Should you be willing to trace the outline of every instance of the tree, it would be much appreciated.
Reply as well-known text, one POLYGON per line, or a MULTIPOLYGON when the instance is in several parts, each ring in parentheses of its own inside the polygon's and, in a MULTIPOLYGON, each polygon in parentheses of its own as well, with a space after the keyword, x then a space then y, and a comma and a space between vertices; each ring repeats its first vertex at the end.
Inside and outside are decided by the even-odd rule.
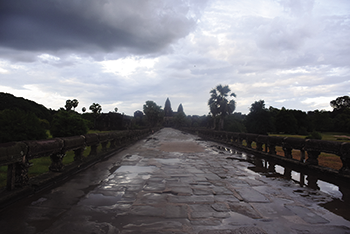
POLYGON ((76 106, 77 107, 79 103, 77 99, 73 99, 71 102, 71 104, 75 111, 76 106))
POLYGON ((84 113, 86 112, 86 108, 84 106, 82 109, 83 114, 84 113))
POLYGON ((298 123, 291 111, 287 110, 283 107, 282 107, 281 111, 278 113, 275 120, 275 124, 277 132, 281 132, 291 134, 296 134, 298 131, 298 123))
POLYGON ((65 106, 66 110, 68 111, 72 109, 73 105, 72 106, 72 101, 71 100, 67 100, 65 106))
POLYGON ((274 128, 273 119, 270 112, 265 107, 265 105, 264 100, 254 102, 251 106, 250 111, 246 118, 246 123, 245 123, 247 131, 251 133, 263 134, 267 134, 269 132, 273 132, 274 128))
POLYGON ((136 125, 140 126, 144 125, 143 120, 144 115, 142 111, 138 110, 134 112, 134 121, 136 125))
POLYGON ((157 123, 161 121, 163 117, 163 112, 160 105, 159 107, 155 102, 151 101, 146 101, 146 103, 147 104, 143 105, 143 112, 144 112, 151 127, 154 127, 157 123))
POLYGON ((345 109, 350 108, 350 97, 348 96, 344 96, 336 98, 336 100, 332 100, 330 103, 331 107, 338 111, 340 110, 344 110, 345 109))
POLYGON ((14 110, 19 110, 23 111, 27 113, 33 113, 40 119, 45 119, 49 121, 49 123, 52 119, 51 111, 44 106, 33 101, 19 97, 15 97, 14 95, 7 93, 0 92, 0 111, 3 110, 9 109, 14 110))
POLYGON ((100 114, 101 110, 102 112, 102 107, 97 103, 93 103, 89 108, 94 114, 100 114))
POLYGON ((227 97, 230 96, 236 97, 235 93, 231 93, 229 96, 229 94, 231 91, 228 85, 223 86, 220 84, 214 89, 210 90, 211 95, 210 100, 209 98, 208 103, 210 110, 214 118, 214 129, 216 128, 216 124, 215 117, 218 115, 220 118, 219 126, 219 130, 223 129, 225 116, 230 115, 234 111, 236 106, 236 102, 233 100, 228 100, 227 97))
POLYGON ((47 137, 45 127, 41 123, 39 119, 35 114, 30 112, 28 113, 24 111, 17 109, 10 110, 9 108, 4 110, 0 111, 0 143, 10 142, 11 141, 34 140, 46 139, 47 137))
POLYGON ((119 112, 118 111, 118 108, 116 106, 114 109, 115 113, 119 112))
POLYGON ((61 137, 74 136, 86 134, 88 130, 87 123, 78 113, 70 111, 60 110, 53 116, 53 120, 52 120, 50 132, 55 137, 61 137))

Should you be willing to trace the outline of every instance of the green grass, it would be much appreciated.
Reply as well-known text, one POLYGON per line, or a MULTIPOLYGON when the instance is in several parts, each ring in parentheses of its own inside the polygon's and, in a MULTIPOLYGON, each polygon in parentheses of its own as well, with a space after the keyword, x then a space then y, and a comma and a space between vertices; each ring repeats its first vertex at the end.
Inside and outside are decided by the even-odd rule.
MULTIPOLYGON (((34 177, 49 171, 49 167, 51 164, 51 160, 49 156, 45 156, 47 157, 43 157, 30 160, 30 163, 32 163, 32 166, 28 168, 28 176, 30 177, 34 177)), ((7 166, 1 166, 0 169, 0 188, 6 186, 7 174, 7 166)), ((62 161, 63 165, 68 165, 73 162, 74 162, 74 151, 68 151, 64 157, 62 161)), ((90 145, 89 147, 86 147, 83 153, 83 156, 86 157, 90 154, 91 149, 90 145)), ((97 151, 98 153, 102 151, 102 147, 103 146, 99 145, 97 151)))
MULTIPOLYGON (((29 168, 28 169, 28 176, 31 177, 37 176, 41 174, 49 171, 49 167, 51 164, 51 160, 49 156, 45 157, 43 157, 30 160, 30 163, 34 164, 29 168)), ((0 166, 0 188, 6 186, 7 174, 7 166, 0 166)), ((68 151, 62 161, 63 165, 67 165, 73 162, 74 162, 74 151, 68 151)), ((89 147, 86 147, 83 153, 83 156, 86 157, 90 154, 91 149, 90 145, 89 147)), ((108 131, 88 130, 88 134, 93 133, 95 133, 110 132, 108 131)), ((97 149, 98 154, 102 149, 102 145, 100 144, 97 149)), ((48 130, 47 132, 48 138, 52 138, 52 136, 48 130)), ((108 149, 110 145, 110 142, 107 146, 108 149)))

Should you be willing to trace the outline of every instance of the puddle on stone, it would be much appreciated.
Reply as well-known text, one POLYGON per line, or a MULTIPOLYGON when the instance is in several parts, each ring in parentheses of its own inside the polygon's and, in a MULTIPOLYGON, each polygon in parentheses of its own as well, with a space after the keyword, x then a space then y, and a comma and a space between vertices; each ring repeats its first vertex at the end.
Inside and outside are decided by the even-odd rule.
POLYGON ((181 162, 182 161, 178 158, 172 158, 164 159, 156 158, 156 160, 162 164, 164 164, 173 165, 181 162))
POLYGON ((125 176, 125 180, 124 182, 131 180, 135 178, 139 175, 142 179, 147 179, 151 176, 150 175, 149 173, 151 173, 157 169, 157 167, 151 166, 147 167, 139 166, 130 166, 126 165, 118 168, 114 173, 115 174, 122 174, 125 176))
POLYGON ((102 194, 96 194, 92 193, 87 195, 86 198, 79 203, 80 205, 95 206, 109 206, 114 205, 119 201, 120 201, 122 197, 124 194, 124 192, 118 192, 114 194, 116 195, 111 196, 107 196, 102 194))
MULTIPOLYGON (((252 155, 236 151, 233 151, 233 157, 228 157, 227 159, 238 161, 244 160, 250 163, 245 170, 251 174, 262 175, 271 178, 280 178, 288 181, 292 181, 301 188, 305 187, 313 189, 315 192, 320 191, 328 195, 332 201, 319 202, 321 206, 338 215, 350 221, 350 214, 348 211, 350 208, 350 189, 346 182, 343 182, 335 178, 318 173, 306 171, 296 167, 282 165, 270 159, 256 157, 252 155)), ((317 201, 317 196, 309 192, 308 192, 306 196, 315 196, 315 201, 317 201)), ((303 190, 294 190, 298 193, 304 196, 306 194, 301 192, 303 190)))

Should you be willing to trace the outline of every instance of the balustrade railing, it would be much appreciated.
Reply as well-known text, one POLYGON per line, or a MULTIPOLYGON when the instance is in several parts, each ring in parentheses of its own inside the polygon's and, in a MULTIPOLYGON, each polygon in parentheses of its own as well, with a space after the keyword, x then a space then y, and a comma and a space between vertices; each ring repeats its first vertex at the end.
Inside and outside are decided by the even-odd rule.
POLYGON ((292 151, 296 150, 300 151, 300 157, 299 162, 306 165, 318 166, 319 164, 318 158, 321 152, 337 155, 341 158, 342 166, 338 172, 340 174, 350 176, 350 143, 346 142, 341 142, 321 140, 307 139, 288 137, 282 137, 262 135, 246 133, 237 133, 221 131, 217 131, 204 129, 188 129, 183 129, 183 130, 211 140, 219 141, 226 144, 245 148, 270 155, 288 159, 292 159, 292 151), (284 155, 282 156, 277 155, 276 151, 276 147, 281 147, 284 155), (256 143, 256 148, 252 149, 252 144, 256 143))
POLYGON ((45 140, 29 141, 13 142, 0 144, 0 166, 7 166, 7 179, 6 190, 12 190, 16 187, 22 187, 29 183, 28 169, 31 165, 30 160, 42 157, 51 157, 51 164, 49 167, 49 171, 56 172, 64 172, 64 166, 62 161, 67 151, 74 151, 74 161, 77 165, 94 157, 98 157, 103 154, 98 154, 98 146, 102 145, 102 153, 122 147, 124 145, 140 139, 151 133, 151 130, 135 130, 131 131, 121 131, 101 133, 96 133, 84 135, 49 139, 45 140), (83 156, 84 151, 87 147, 91 147, 90 154, 86 157, 83 156))

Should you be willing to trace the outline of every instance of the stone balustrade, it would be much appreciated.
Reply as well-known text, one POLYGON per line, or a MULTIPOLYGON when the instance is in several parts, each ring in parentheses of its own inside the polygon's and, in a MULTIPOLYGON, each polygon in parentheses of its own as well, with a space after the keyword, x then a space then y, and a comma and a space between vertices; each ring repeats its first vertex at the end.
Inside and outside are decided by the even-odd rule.
POLYGON ((307 166, 309 165, 314 166, 319 166, 318 157, 321 152, 333 154, 339 156, 342 162, 342 168, 337 172, 341 175, 350 176, 350 143, 344 142, 328 141, 322 140, 306 139, 287 137, 282 137, 262 135, 246 133, 238 133, 219 131, 204 129, 190 129, 181 129, 192 134, 197 134, 201 137, 241 148, 245 148, 250 151, 258 152, 263 154, 281 158, 293 160, 291 151, 296 150, 300 151, 300 160, 297 162, 307 166), (276 151, 276 147, 281 147, 284 153, 284 156, 277 155, 276 151), (256 143, 256 149, 252 148, 252 143, 256 143), (307 152, 307 159, 306 155, 307 152))
POLYGON ((102 157, 106 152, 120 148, 144 137, 152 133, 150 130, 134 130, 132 131, 120 131, 101 133, 96 133, 78 136, 66 137, 49 139, 45 140, 13 142, 0 144, 0 166, 7 166, 7 190, 12 190, 16 187, 22 187, 29 183, 28 169, 31 165, 30 160, 32 159, 49 156, 51 159, 51 164, 48 169, 52 172, 64 172, 64 166, 62 161, 67 151, 74 151, 74 163, 76 163, 76 167, 79 167, 81 163, 95 157, 102 157), (87 147, 91 148, 90 154, 86 157, 82 156, 87 147), (98 154, 98 145, 102 146, 102 152, 98 154))

